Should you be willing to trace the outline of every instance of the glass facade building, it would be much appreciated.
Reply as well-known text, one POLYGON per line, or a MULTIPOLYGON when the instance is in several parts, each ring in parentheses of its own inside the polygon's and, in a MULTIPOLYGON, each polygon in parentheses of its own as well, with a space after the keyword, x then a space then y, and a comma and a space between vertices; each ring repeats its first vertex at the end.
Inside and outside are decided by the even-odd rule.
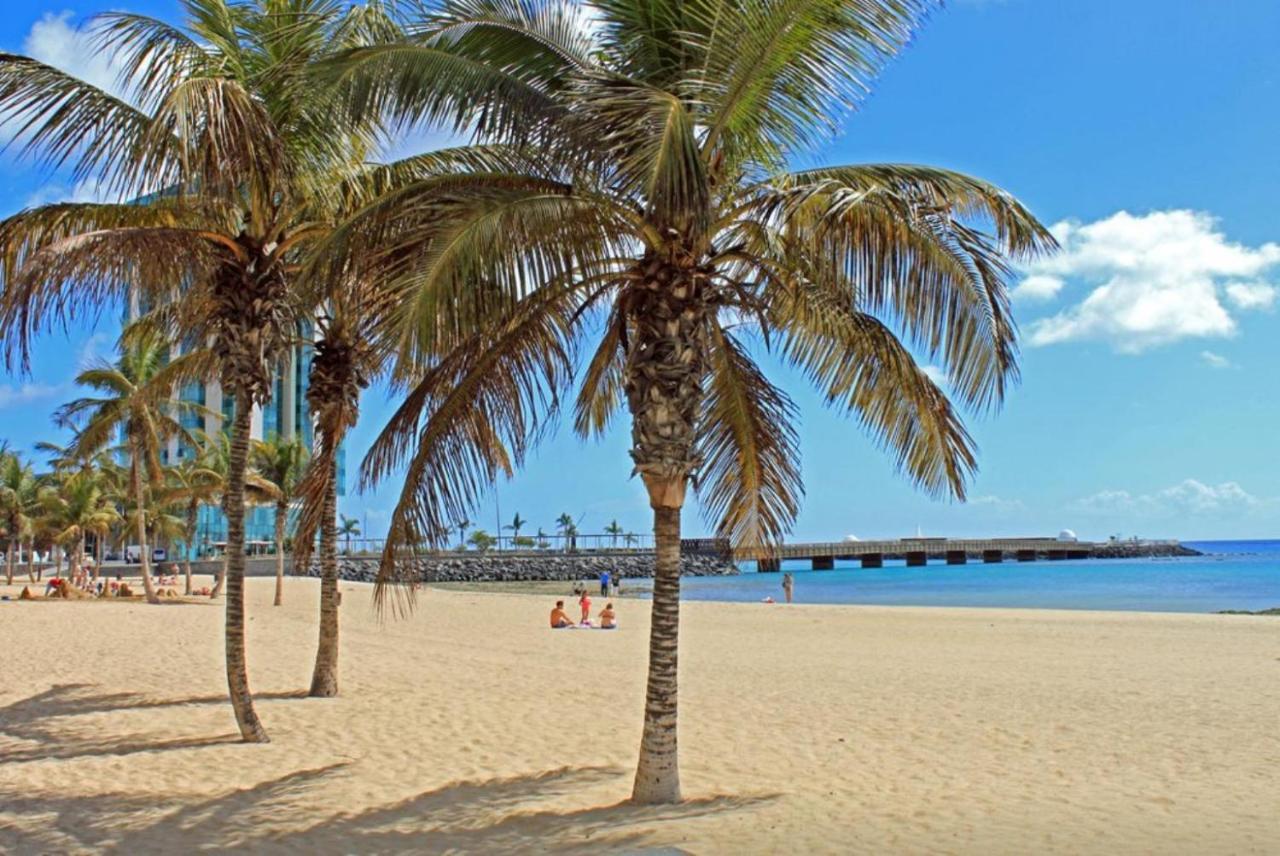
MULTIPOLYGON (((314 325, 304 321, 298 328, 298 341, 304 343, 293 347, 276 368, 271 398, 265 405, 254 407, 251 420, 251 438, 262 440, 277 434, 286 438, 300 436, 309 453, 313 449, 314 427, 305 392, 314 348, 308 343, 314 339, 314 325)), ((224 395, 218 380, 189 383, 178 392, 178 399, 200 405, 203 411, 184 411, 180 417, 181 424, 190 431, 201 430, 212 438, 230 427, 237 405, 232 396, 224 395)), ((196 542, 189 547, 193 558, 214 555, 224 547, 227 535, 226 518, 219 506, 203 504, 198 511, 196 542)), ((274 542, 274 507, 250 505, 246 510, 246 542, 261 542, 263 547, 274 542)), ((161 452, 162 464, 172 465, 191 458, 195 453, 190 444, 174 437, 161 452)), ((345 480, 345 457, 340 447, 338 459, 338 491, 342 496, 345 480)), ((148 309, 135 299, 129 305, 125 320, 137 318, 148 309)), ((194 344, 188 341, 174 344, 170 352, 176 355, 190 351, 194 344)))

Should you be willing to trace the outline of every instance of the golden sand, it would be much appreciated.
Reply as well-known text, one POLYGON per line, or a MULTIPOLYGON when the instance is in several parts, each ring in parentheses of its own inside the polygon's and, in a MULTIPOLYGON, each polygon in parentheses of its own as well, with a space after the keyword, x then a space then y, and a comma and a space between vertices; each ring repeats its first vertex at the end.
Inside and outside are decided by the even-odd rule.
POLYGON ((640 727, 647 624, 642 603, 622 603, 620 631, 549 631, 547 597, 429 590, 411 619, 378 623, 367 586, 344 583, 342 697, 330 700, 303 699, 313 657, 317 584, 289 579, 285 607, 271 608, 272 580, 250 582, 249 673, 271 744, 240 745, 224 696, 220 604, 0 603, 0 852, 147 852, 242 848, 257 853, 437 852, 726 853, 1274 853, 1280 838, 1280 620, 1271 618, 1071 612, 688 603, 683 608, 681 733, 686 804, 666 809, 626 805, 640 727))

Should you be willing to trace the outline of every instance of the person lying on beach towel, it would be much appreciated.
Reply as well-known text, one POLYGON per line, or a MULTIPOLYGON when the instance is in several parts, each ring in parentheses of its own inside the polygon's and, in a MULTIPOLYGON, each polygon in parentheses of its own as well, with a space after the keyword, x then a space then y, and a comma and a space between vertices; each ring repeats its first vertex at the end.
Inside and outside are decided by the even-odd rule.
POLYGON ((575 626, 574 623, 564 610, 564 600, 556 601, 555 609, 554 607, 550 614, 550 625, 552 629, 556 629, 571 628, 575 626))

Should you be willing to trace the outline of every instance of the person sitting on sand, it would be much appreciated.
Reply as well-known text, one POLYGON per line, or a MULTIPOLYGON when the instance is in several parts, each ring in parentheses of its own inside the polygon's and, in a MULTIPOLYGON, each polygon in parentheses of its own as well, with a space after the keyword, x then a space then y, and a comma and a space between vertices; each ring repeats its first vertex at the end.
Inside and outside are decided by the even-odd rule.
POLYGON ((599 615, 601 629, 617 629, 616 616, 612 603, 610 601, 604 608, 599 615))
POLYGON ((579 600, 579 604, 581 609, 581 614, 580 623, 585 626, 590 626, 590 618, 591 600, 589 594, 584 590, 579 600))
POLYGON ((550 625, 552 629, 557 629, 570 628, 574 626, 572 619, 568 616, 564 609, 564 600, 556 601, 555 607, 550 614, 550 625))
POLYGON ((60 591, 61 577, 55 576, 48 579, 44 595, 46 598, 54 591, 60 591))

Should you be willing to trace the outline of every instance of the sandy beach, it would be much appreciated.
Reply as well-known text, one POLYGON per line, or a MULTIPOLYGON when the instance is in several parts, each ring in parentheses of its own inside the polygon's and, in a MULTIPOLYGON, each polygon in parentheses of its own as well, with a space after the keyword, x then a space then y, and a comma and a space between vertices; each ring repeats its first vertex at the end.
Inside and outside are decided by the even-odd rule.
POLYGON ((221 604, 0 603, 0 850, 7 852, 190 852, 243 847, 257 853, 439 852, 744 853, 810 852, 1013 853, 1263 853, 1280 841, 1280 619, 1239 616, 691 603, 684 605, 681 737, 686 803, 671 809, 625 805, 640 729, 647 606, 628 600, 619 632, 545 630, 546 596, 426 591, 411 619, 378 621, 367 585, 344 584, 342 697, 323 701, 303 698, 314 650, 316 582, 290 578, 284 608, 271 608, 272 580, 250 580, 249 673, 271 744, 241 745, 223 692, 221 604))

